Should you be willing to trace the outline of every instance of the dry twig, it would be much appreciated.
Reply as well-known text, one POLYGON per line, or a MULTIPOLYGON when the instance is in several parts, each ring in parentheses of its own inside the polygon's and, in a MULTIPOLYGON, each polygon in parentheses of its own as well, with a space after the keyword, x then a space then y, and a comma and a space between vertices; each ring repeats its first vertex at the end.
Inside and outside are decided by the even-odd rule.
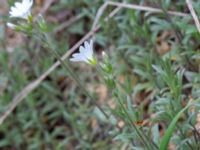
MULTIPOLYGON (((117 9, 126 8, 136 10, 145 11, 153 13, 163 13, 163 10, 161 9, 151 7, 143 6, 132 4, 121 3, 119 2, 108 1, 106 2, 98 9, 97 14, 96 16, 92 27, 95 28, 96 24, 97 25, 100 18, 107 6, 116 6, 119 8, 117 9)), ((171 15, 184 17, 189 16, 187 15, 189 14, 180 12, 172 11, 167 11, 168 14, 171 15)))
POLYGON ((47 0, 49 1, 44 1, 44 5, 41 9, 40 12, 40 14, 44 15, 49 8, 52 4, 53 3, 57 0, 47 0))
POLYGON ((54 34, 61 31, 66 28, 68 27, 75 22, 76 22, 85 16, 83 15, 85 14, 82 14, 78 15, 74 17, 69 20, 68 20, 57 27, 55 28, 53 32, 54 32, 54 34))
MULTIPOLYGON (((108 5, 110 5, 120 7, 132 9, 136 10, 145 11, 151 12, 154 13, 163 13, 163 10, 161 9, 151 7, 143 6, 132 4, 120 3, 118 2, 108 1, 108 5)), ((167 11, 167 12, 169 15, 180 16, 184 17, 188 15, 188 14, 180 12, 172 11, 167 11)))
POLYGON ((195 22, 195 24, 197 28, 199 33, 200 33, 200 23, 194 9, 190 0, 186 0, 187 5, 193 18, 195 22))

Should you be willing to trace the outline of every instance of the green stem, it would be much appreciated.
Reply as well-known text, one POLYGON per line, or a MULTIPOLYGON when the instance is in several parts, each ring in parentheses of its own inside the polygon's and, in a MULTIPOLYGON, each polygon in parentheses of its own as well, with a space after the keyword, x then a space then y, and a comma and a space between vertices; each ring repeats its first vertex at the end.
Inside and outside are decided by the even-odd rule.
MULTIPOLYGON (((67 63, 60 58, 60 56, 55 49, 51 46, 51 42, 48 35, 46 34, 45 33, 45 37, 47 40, 47 44, 51 51, 54 55, 59 61, 61 64, 66 70, 70 75, 76 82, 81 89, 82 89, 83 93, 91 99, 93 100, 94 99, 88 92, 82 84, 77 75, 73 72, 68 64, 69 63, 67 63)), ((91 100, 92 104, 93 104, 107 117, 105 118, 109 118, 109 116, 96 102, 92 101, 91 100)))
MULTIPOLYGON (((149 143, 151 145, 152 144, 157 149, 158 149, 158 146, 150 139, 150 142, 149 143)), ((143 133, 142 134, 144 135, 146 141, 148 141, 149 139, 148 139, 148 136, 143 132, 143 130, 142 131, 143 133)), ((122 86, 121 83, 118 83, 119 86, 120 86, 121 89, 123 89, 123 87, 122 86)), ((129 95, 129 93, 126 92, 125 90, 123 90, 125 92, 125 94, 128 94, 129 95)), ((128 112, 127 112, 128 115, 128 112)), ((152 145, 151 148, 152 148, 152 145)), ((124 106, 123 106, 124 107, 124 106)), ((129 115, 130 116, 130 115, 129 115)), ((130 117, 131 118, 131 117, 130 117)), ((133 122, 133 121, 132 121, 133 122)))
POLYGON ((123 105, 123 104, 119 98, 118 97, 117 95, 116 97, 120 106, 123 110, 127 117, 130 125, 136 132, 142 141, 142 142, 146 147, 146 148, 150 150, 154 150, 152 146, 151 147, 151 143, 150 146, 145 140, 142 135, 140 131, 137 127, 138 126, 136 126, 132 123, 134 122, 129 114, 126 110, 124 106, 123 105))
MULTIPOLYGON (((148 144, 148 141, 147 143, 148 139, 145 135, 145 139, 142 135, 142 134, 138 128, 133 124, 133 120, 131 118, 131 116, 130 116, 121 102, 118 96, 118 92, 115 94, 114 94, 117 99, 120 106, 121 107, 128 118, 130 126, 133 128, 133 131, 134 129, 140 138, 142 142, 146 147, 146 148, 150 150, 154 150, 151 144, 152 143, 148 144)), ((99 64, 96 65, 97 72, 99 72, 100 76, 104 76, 105 75, 101 70, 101 68, 99 64)), ((110 75, 114 78, 112 73, 108 74, 110 75)), ((157 148, 159 147, 155 146, 157 150, 157 148)), ((116 85, 116 81, 114 81, 115 83, 116 85)), ((113 90, 115 89, 110 89, 113 90)))

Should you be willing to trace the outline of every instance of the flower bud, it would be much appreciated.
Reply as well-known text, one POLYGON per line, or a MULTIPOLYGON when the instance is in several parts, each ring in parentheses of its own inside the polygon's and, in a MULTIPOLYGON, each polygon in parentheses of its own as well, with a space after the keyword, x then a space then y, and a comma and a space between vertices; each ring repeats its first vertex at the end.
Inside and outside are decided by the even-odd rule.
POLYGON ((114 89, 116 85, 114 79, 110 77, 107 77, 103 80, 105 80, 105 82, 109 89, 114 89))
POLYGON ((48 31, 47 30, 47 26, 46 22, 41 14, 39 14, 38 19, 37 21, 40 29, 44 32, 48 31))

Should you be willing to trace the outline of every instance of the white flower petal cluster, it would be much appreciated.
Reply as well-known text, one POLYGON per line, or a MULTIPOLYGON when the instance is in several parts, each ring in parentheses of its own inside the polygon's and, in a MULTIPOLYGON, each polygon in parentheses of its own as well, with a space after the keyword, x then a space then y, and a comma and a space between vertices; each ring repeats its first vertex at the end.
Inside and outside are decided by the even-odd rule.
POLYGON ((12 6, 9 12, 11 18, 12 17, 19 18, 28 19, 28 18, 31 14, 31 8, 33 4, 33 0, 24 0, 20 3, 21 2, 16 2, 14 6, 12 6))
POLYGON ((79 53, 77 53, 73 54, 71 59, 70 60, 70 61, 77 62, 85 62, 92 65, 96 65, 96 60, 93 55, 93 42, 91 39, 90 42, 85 41, 84 43, 84 47, 82 46, 80 46, 79 51, 79 53))

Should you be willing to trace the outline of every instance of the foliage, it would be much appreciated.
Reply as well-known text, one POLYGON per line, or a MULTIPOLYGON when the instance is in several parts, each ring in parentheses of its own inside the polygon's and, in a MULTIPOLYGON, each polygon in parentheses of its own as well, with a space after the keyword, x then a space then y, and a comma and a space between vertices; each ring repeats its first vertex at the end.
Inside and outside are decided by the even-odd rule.
MULTIPOLYGON (((85 94, 83 90, 71 76, 70 71, 63 66, 59 67, 42 82, 39 87, 30 94, 26 98, 14 111, 0 127, 0 145, 1 149, 72 149, 82 150, 95 149, 115 150, 119 149, 150 150, 157 150, 165 142, 164 146, 171 150, 200 150, 200 124, 198 124, 199 102, 200 91, 199 60, 199 34, 189 15, 185 17, 172 16, 165 13, 153 13, 123 8, 105 23, 104 19, 114 8, 109 6, 99 20, 101 30, 95 34, 94 52, 99 62, 97 68, 81 63, 69 63, 70 67, 80 80, 89 95, 85 94), (108 119, 95 104, 99 105, 109 115, 108 119), (189 100, 196 103, 188 108, 189 100), (107 55, 105 56, 100 55, 103 49, 107 55)), ((17 22, 17 20, 8 18, 8 14, 0 16, 2 22, 0 26, 0 113, 5 112, 8 105, 12 100, 25 86, 43 73, 62 55, 90 30, 98 9, 106 1, 100 0, 91 1, 87 0, 59 0, 48 9, 44 18, 39 25, 43 32, 48 32, 51 39, 50 43, 56 52, 56 56, 52 54, 49 47, 41 44, 39 33, 33 39, 33 33, 29 31, 28 35, 8 29, 5 24, 9 21, 17 22), (76 16, 81 16, 78 20, 66 28, 62 27, 66 22, 76 16)), ((160 0, 135 0, 134 4, 156 7, 166 10, 173 10, 186 13, 187 6, 184 1, 160 0)), ((41 10, 41 0, 34 3, 34 13, 37 14, 37 6, 41 10)), ((194 2, 193 5, 197 13, 200 14, 199 8, 200 2, 194 2)), ((9 6, 13 5, 13 1, 9 1, 9 6)), ((130 0, 127 0, 126 3, 134 3, 130 0)))

